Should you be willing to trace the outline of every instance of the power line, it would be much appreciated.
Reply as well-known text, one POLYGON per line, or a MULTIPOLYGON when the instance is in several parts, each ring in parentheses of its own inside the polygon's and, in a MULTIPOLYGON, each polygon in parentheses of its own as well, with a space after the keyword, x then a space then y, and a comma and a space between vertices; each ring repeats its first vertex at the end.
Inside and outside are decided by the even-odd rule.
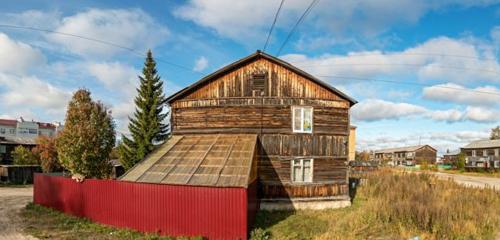
POLYGON ((265 52, 266 49, 270 39, 271 34, 275 25, 281 9, 283 5, 285 0, 281 0, 281 2, 277 11, 275 15, 274 20, 269 31, 266 42, 265 43, 263 50, 265 52))
MULTIPOLYGON (((52 30, 26 26, 11 25, 5 24, 0 24, 0 27, 7 28, 19 29, 30 30, 34 31, 51 33, 65 36, 69 37, 73 37, 106 45, 128 51, 144 58, 146 55, 132 48, 111 42, 90 37, 75 34, 56 31, 52 30)), ((178 64, 158 58, 155 58, 156 61, 162 62, 167 64, 173 66, 186 70, 200 74, 204 74, 202 72, 196 71, 188 67, 183 66, 178 64)))
POLYGON ((338 75, 327 75, 323 76, 319 76, 319 77, 330 78, 351 79, 349 80, 371 81, 380 82, 391 83, 407 85, 414 85, 427 87, 431 87, 447 89, 462 91, 473 92, 483 94, 488 94, 493 95, 500 96, 500 94, 498 93, 482 91, 452 87, 445 86, 439 85, 433 85, 425 84, 414 82, 403 82, 390 80, 370 78, 358 77, 340 76, 338 75))
POLYGON ((413 67, 417 68, 422 67, 428 67, 437 68, 450 69, 468 71, 476 71, 492 73, 496 74, 500 74, 500 72, 495 70, 490 69, 472 68, 455 66, 447 65, 437 65, 415 64, 403 64, 393 63, 389 64, 365 63, 340 63, 338 64, 330 64, 308 65, 298 65, 301 67, 327 67, 331 68, 349 66, 392 66, 409 67, 413 67))
MULTIPOLYGON (((407 53, 403 52, 399 53, 392 53, 390 52, 386 53, 380 52, 382 53, 357 53, 353 55, 346 55, 344 56, 340 55, 336 56, 332 56, 332 57, 337 58, 357 58, 359 57, 378 56, 382 57, 398 55, 405 56, 425 56, 442 57, 457 58, 461 58, 473 60, 486 61, 492 61, 496 62, 496 58, 481 58, 476 56, 462 55, 451 54, 443 53, 423 53, 425 52, 417 53, 407 53)), ((302 61, 295 61, 291 63, 297 63, 308 62, 312 60, 304 60, 302 61)))
POLYGON ((296 23, 281 46, 276 55, 278 57, 285 45, 286 45, 290 38, 296 30, 298 26, 305 18, 308 15, 312 8, 319 0, 312 0, 312 1, 308 7, 296 23))

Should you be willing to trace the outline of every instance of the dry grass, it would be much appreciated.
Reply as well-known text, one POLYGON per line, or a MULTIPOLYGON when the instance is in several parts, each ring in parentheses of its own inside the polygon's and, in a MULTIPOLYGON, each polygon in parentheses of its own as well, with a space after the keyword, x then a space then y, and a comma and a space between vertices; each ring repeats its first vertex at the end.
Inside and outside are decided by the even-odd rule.
POLYGON ((406 239, 417 236, 423 239, 494 239, 500 225, 500 193, 487 189, 477 189, 467 188, 450 181, 443 181, 427 174, 397 173, 391 171, 383 170, 376 173, 369 175, 367 183, 359 188, 352 207, 344 209, 316 211, 278 212, 261 212, 256 225, 269 231, 273 239, 363 239, 372 238, 395 239, 406 239))
POLYGON ((456 170, 442 170, 439 172, 462 175, 471 176, 490 177, 500 178, 500 171, 496 172, 468 172, 456 170))

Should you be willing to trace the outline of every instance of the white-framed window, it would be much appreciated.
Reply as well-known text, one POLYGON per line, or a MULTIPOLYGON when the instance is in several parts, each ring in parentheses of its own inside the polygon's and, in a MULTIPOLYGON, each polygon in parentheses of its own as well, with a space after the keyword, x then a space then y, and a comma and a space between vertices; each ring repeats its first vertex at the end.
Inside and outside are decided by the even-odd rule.
POLYGON ((6 153, 6 146, 4 145, 0 145, 0 153, 6 153))
POLYGON ((11 134, 15 134, 15 129, 9 129, 9 133, 11 134))
POLYGON ((313 129, 313 108, 311 107, 292 106, 292 124, 293 132, 304 133, 312 133, 313 129))
POLYGON ((292 182, 301 183, 311 183, 313 180, 313 159, 293 159, 291 162, 291 178, 292 182))
POLYGON ((0 134, 5 134, 6 133, 6 129, 4 128, 0 128, 0 134))

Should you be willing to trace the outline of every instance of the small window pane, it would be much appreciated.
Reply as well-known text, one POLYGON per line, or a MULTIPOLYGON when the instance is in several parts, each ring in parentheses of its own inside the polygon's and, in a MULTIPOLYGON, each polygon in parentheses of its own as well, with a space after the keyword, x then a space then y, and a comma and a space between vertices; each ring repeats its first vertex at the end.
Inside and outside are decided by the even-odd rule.
POLYGON ((307 182, 312 182, 312 178, 311 169, 310 167, 304 167, 304 180, 302 181, 307 182))
POLYGON ((300 166, 295 166, 294 169, 294 177, 293 181, 297 182, 301 182, 304 180, 302 180, 303 178, 301 168, 300 166))
POLYGON ((2 145, 0 145, 0 153, 6 153, 6 146, 2 145))
POLYGON ((302 131, 301 127, 302 123, 301 118, 302 120, 301 108, 294 108, 294 131, 302 131))
POLYGON ((303 127, 303 131, 308 132, 312 131, 312 109, 310 108, 304 108, 304 116, 303 127))

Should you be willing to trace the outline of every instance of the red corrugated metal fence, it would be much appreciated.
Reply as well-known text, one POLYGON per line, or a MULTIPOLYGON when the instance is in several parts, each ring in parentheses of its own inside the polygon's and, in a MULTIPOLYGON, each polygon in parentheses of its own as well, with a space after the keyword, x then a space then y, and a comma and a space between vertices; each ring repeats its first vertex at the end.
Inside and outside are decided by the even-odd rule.
POLYGON ((252 221, 253 216, 252 212, 255 211, 255 196, 245 188, 224 188, 170 185, 136 183, 112 180, 102 180, 90 179, 80 183, 65 177, 36 174, 34 186, 34 203, 53 208, 80 217, 85 217, 97 222, 118 227, 135 229, 144 232, 154 232, 162 235, 179 236, 201 236, 213 239, 247 239, 248 223, 252 221), (250 207, 248 203, 250 197, 250 207))

